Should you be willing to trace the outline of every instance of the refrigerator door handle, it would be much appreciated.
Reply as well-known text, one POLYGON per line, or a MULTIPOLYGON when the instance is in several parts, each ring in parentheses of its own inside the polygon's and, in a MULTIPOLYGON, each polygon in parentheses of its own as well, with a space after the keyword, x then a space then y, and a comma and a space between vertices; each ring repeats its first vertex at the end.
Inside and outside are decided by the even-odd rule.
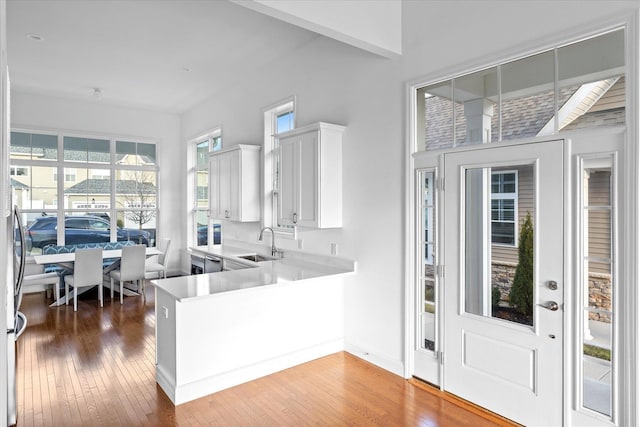
POLYGON ((23 312, 18 311, 16 314, 16 322, 14 330, 15 334, 16 341, 25 330, 27 325, 27 319, 23 312))

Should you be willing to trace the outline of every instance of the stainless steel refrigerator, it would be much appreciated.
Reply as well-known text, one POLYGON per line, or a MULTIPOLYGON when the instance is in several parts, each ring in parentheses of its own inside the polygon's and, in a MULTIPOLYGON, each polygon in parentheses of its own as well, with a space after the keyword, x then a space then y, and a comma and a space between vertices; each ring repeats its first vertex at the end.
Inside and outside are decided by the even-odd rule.
POLYGON ((27 320, 24 314, 19 311, 22 298, 22 282, 24 274, 25 260, 25 247, 22 223, 19 210, 15 206, 13 214, 13 291, 10 286, 7 295, 7 362, 8 360, 7 371, 8 386, 7 395, 8 399, 7 414, 7 425, 11 426, 15 424, 17 419, 16 396, 16 342, 25 329, 27 324, 27 320))

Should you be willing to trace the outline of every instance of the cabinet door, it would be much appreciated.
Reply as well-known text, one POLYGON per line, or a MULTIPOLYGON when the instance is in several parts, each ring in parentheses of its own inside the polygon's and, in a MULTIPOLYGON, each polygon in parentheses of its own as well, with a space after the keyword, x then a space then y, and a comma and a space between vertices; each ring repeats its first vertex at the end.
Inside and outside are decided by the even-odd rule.
POLYGON ((279 169, 280 179, 280 185, 278 197, 278 222, 282 225, 293 225, 295 219, 296 207, 298 198, 297 194, 299 171, 299 163, 298 158, 299 156, 298 137, 280 139, 280 165, 279 169))
POLYGON ((297 159, 300 165, 297 168, 299 172, 297 193, 298 199, 296 206, 297 224, 306 227, 317 227, 318 223, 318 180, 319 176, 318 167, 318 132, 310 132, 302 135, 299 144, 299 155, 297 159))
POLYGON ((240 196, 241 188, 240 182, 241 178, 241 171, 240 150, 230 151, 226 156, 228 157, 228 210, 228 214, 227 218, 238 221, 241 220, 241 206, 240 202, 241 198, 240 196))
POLYGON ((231 158, 230 153, 225 153, 218 156, 219 162, 219 168, 218 172, 219 180, 219 214, 221 218, 229 219, 231 216, 231 158))
POLYGON ((210 157, 209 162, 209 216, 212 218, 220 218, 220 196, 219 187, 220 183, 219 174, 219 155, 214 157, 210 157))

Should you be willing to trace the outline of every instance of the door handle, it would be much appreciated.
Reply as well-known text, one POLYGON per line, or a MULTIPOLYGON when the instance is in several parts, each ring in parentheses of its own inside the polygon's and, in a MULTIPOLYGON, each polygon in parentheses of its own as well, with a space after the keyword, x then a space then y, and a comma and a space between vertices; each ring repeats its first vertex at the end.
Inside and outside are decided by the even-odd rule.
POLYGON ((538 304, 538 305, 551 311, 556 311, 559 309, 559 305, 557 302, 553 301, 550 301, 544 304, 538 304))

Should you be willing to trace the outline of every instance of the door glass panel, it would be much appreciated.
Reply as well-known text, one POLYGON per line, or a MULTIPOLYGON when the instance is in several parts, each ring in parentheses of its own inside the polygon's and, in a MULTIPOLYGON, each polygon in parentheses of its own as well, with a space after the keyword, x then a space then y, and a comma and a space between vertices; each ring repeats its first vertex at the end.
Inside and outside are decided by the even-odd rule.
POLYGON ((613 215, 612 168, 613 162, 611 158, 584 160, 582 170, 582 219, 580 223, 581 258, 582 262, 581 277, 583 301, 583 313, 581 320, 583 333, 582 382, 583 408, 608 416, 612 416, 613 365, 612 344, 614 314, 613 310, 615 277, 612 273, 613 257, 612 246, 613 215))
POLYGON ((535 254, 534 249, 535 187, 534 164, 497 167, 472 168, 465 170, 465 219, 464 264, 465 272, 464 307, 467 313, 533 326, 533 322, 535 254))
POLYGON ((420 223, 421 230, 420 235, 419 284, 419 308, 421 323, 418 328, 420 336, 419 345, 423 350, 434 351, 436 347, 436 319, 437 281, 435 267, 435 219, 434 215, 435 209, 434 181, 435 173, 423 171, 419 174, 421 198, 420 215, 420 223))

